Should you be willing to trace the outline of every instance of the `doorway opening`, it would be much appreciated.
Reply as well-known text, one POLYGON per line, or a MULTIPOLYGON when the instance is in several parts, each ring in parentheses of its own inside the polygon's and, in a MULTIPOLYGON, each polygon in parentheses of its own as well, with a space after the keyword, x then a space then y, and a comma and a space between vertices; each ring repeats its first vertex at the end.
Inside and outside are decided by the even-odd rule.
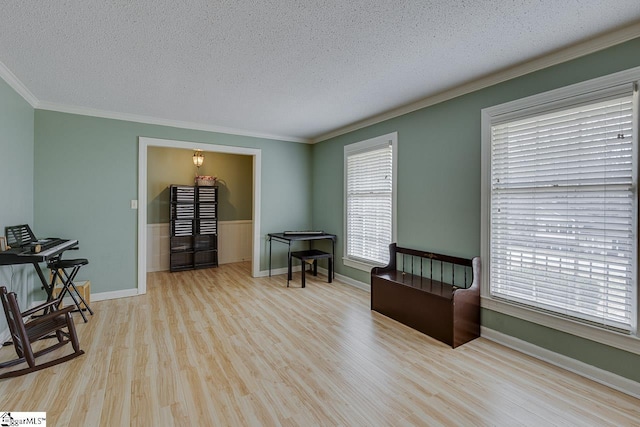
POLYGON ((150 147, 175 148, 193 150, 202 150, 206 152, 244 155, 252 157, 253 183, 252 210, 252 226, 251 273, 253 277, 259 276, 260 254, 260 205, 261 183, 261 150, 257 149, 173 140, 139 137, 138 193, 138 259, 137 263, 138 273, 138 294, 146 294, 147 254, 147 213, 148 202, 147 198, 148 174, 148 151, 150 147))

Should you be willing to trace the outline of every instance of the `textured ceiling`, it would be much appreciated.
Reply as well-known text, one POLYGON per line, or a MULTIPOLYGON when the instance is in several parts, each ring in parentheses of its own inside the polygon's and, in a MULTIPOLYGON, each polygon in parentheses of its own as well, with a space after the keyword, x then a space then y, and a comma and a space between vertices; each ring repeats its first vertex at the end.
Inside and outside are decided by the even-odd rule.
POLYGON ((497 71, 640 20, 640 0, 446 0, 321 0, 303 1, 281 0, 169 0, 109 1, 87 0, 4 0, 0 2, 0 61, 44 106, 82 108, 184 122, 293 139, 310 139, 443 91, 497 71))

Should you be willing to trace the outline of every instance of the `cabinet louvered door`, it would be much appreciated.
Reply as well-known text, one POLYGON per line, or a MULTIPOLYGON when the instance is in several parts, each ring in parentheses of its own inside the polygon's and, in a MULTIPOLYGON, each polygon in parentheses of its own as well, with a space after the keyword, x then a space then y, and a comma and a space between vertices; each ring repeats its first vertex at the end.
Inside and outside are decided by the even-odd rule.
POLYGON ((217 197, 218 191, 217 187, 201 187, 174 185, 170 187, 170 272, 201 268, 216 267, 218 263, 217 220, 217 210, 218 204, 217 197))

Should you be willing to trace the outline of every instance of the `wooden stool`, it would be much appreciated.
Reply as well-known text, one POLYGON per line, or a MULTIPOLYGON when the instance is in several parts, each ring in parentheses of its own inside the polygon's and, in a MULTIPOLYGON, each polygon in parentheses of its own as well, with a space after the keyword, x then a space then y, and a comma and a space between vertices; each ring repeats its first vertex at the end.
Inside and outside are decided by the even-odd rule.
MULTIPOLYGON (((302 266, 302 288, 305 288, 305 277, 306 267, 305 263, 312 260, 313 266, 313 275, 317 277, 317 263, 318 259, 328 259, 328 283, 332 283, 333 271, 333 255, 329 253, 313 249, 308 250, 292 252, 290 257, 300 259, 302 266)), ((288 272, 288 278, 291 277, 292 272, 291 271, 292 267, 291 260, 288 264, 289 271, 288 272)), ((289 278, 287 281, 287 287, 289 287, 289 278)))

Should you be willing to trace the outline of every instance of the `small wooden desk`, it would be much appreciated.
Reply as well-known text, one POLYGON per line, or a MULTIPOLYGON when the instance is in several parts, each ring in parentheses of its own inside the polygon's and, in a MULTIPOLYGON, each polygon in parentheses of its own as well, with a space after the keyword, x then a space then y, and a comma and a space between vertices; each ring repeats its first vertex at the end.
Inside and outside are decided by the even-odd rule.
MULTIPOLYGON (((287 281, 291 280, 292 276, 291 264, 292 260, 291 243, 298 241, 309 241, 309 249, 311 249, 312 242, 316 240, 331 240, 332 244, 332 259, 335 258, 335 243, 337 239, 337 235, 322 232, 318 233, 311 233, 307 234, 303 232, 284 232, 280 233, 268 233, 269 245, 269 277, 271 277, 272 240, 279 242, 288 244, 288 272, 287 281)), ((333 267, 330 272, 332 280, 335 273, 335 269, 333 267)))

